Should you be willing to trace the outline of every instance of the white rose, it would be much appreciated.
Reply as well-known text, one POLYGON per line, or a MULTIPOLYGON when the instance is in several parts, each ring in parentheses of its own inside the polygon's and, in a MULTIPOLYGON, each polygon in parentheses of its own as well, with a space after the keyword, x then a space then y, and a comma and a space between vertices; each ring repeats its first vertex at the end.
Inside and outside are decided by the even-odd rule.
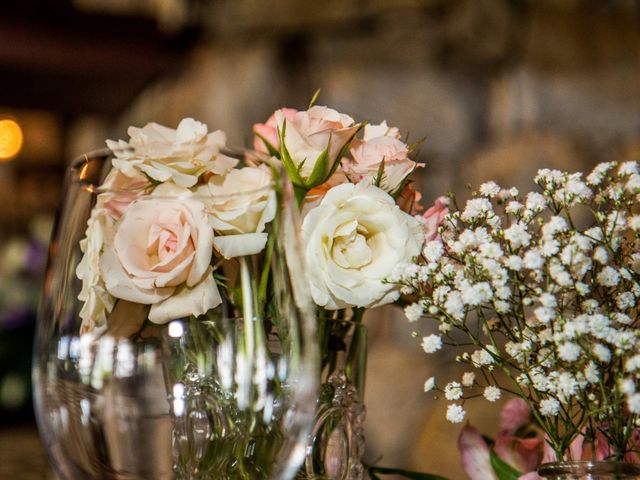
POLYGON ((107 146, 114 152, 113 166, 131 178, 140 172, 159 182, 171 181, 183 187, 191 187, 196 184, 200 176, 208 171, 217 174, 225 173, 237 164, 237 160, 225 156, 219 153, 220 149, 226 145, 226 134, 219 130, 208 134, 207 125, 187 117, 180 122, 177 129, 171 129, 155 123, 149 123, 144 128, 129 127, 130 142, 106 140, 107 146))
POLYGON ((266 224, 275 218, 277 204, 275 192, 271 187, 272 177, 270 170, 265 167, 246 167, 241 169, 233 169, 224 176, 212 176, 209 180, 207 188, 212 198, 206 201, 211 224, 219 235, 214 238, 214 246, 226 258, 256 254, 263 250, 267 240, 267 233, 264 232, 266 224))
POLYGON ((114 221, 106 210, 97 205, 89 219, 84 240, 80 240, 80 249, 84 254, 76 269, 76 274, 83 284, 77 299, 84 303, 79 313, 82 323, 81 332, 91 331, 106 324, 106 315, 112 311, 116 300, 106 289, 105 284, 100 274, 99 262, 104 245, 112 242, 114 231, 114 221))
POLYGON ((336 186, 328 191, 319 206, 309 211, 303 222, 302 229, 305 247, 305 257, 310 275, 310 283, 313 300, 319 305, 329 309, 338 309, 352 306, 373 307, 389 303, 398 298, 399 292, 396 285, 384 282, 391 274, 396 264, 408 262, 420 252, 424 236, 419 222, 411 216, 403 212, 394 202, 393 198, 378 187, 363 182, 356 185, 348 183, 336 186))
POLYGON ((349 116, 323 106, 314 106, 308 110, 295 113, 292 118, 287 119, 282 111, 276 111, 274 115, 279 132, 284 135, 284 143, 281 147, 283 154, 283 161, 294 183, 309 188, 322 184, 329 178, 343 151, 360 128, 359 124, 354 124, 354 120, 349 116))
POLYGON ((400 140, 397 128, 389 128, 384 121, 381 125, 366 126, 363 140, 353 142, 350 151, 354 161, 345 162, 344 169, 351 180, 357 182, 366 180, 374 183, 387 192, 394 194, 403 186, 403 182, 419 164, 408 158, 409 152, 408 146, 400 140))
POLYGON ((161 185, 154 192, 154 196, 143 197, 130 205, 119 222, 112 244, 106 247, 100 263, 100 267, 107 291, 116 298, 142 304, 150 304, 149 320, 159 324, 173 319, 202 314, 221 303, 221 298, 211 272, 210 263, 213 245, 213 231, 202 203, 196 200, 186 191, 184 197, 179 197, 167 186, 161 185), (174 193, 171 197, 162 197, 163 193, 174 193))

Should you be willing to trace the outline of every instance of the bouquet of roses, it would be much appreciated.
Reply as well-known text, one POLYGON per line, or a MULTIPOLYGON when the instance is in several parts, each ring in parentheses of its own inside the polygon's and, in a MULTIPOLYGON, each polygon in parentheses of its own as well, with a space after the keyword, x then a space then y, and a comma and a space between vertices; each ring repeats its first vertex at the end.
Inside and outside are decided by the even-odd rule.
POLYGON ((438 390, 450 401, 446 415, 449 422, 460 423, 465 419, 464 401, 478 395, 493 403, 506 393, 524 400, 552 452, 545 461, 591 457, 636 462, 640 399, 637 387, 640 364, 640 331, 636 306, 640 297, 640 175, 637 162, 599 164, 589 175, 542 169, 534 179, 540 190, 522 196, 515 188, 503 189, 493 182, 484 183, 462 209, 453 203, 452 211, 443 218, 436 237, 426 243, 418 259, 399 268, 390 279, 416 300, 404 310, 411 322, 424 315, 437 320, 440 333, 423 337, 421 346, 430 355, 450 343, 461 350, 456 359, 470 367, 462 377, 442 383, 431 377, 425 384, 425 391, 438 390))
MULTIPOLYGON (((97 188, 97 199, 80 246, 83 255, 76 272, 81 282, 81 333, 96 335, 105 332, 117 336, 134 338, 178 319, 212 319, 213 312, 229 303, 238 311, 247 305, 229 279, 240 276, 228 261, 254 255, 270 256, 274 241, 272 224, 279 214, 277 198, 268 188, 280 174, 287 175, 294 186, 297 206, 302 216, 303 255, 309 275, 295 280, 309 289, 317 308, 323 375, 327 382, 322 399, 331 406, 334 393, 355 404, 359 394, 350 373, 338 372, 337 356, 343 354, 364 364, 365 349, 351 347, 347 337, 367 309, 398 301, 402 286, 387 281, 398 264, 410 263, 420 254, 425 238, 432 238, 434 223, 443 210, 436 206, 420 217, 420 194, 415 191, 410 175, 422 165, 410 158, 416 146, 403 141, 398 129, 385 123, 363 124, 328 107, 312 106, 306 111, 279 109, 263 124, 254 125, 254 148, 240 160, 227 147, 224 131, 209 132, 203 123, 187 118, 174 129, 151 123, 142 128, 129 127, 129 141, 106 141, 114 159, 102 185, 97 188), (328 381, 336 373, 347 385, 328 381)), ((266 311, 273 296, 268 270, 260 276, 256 309, 266 311)), ((355 448, 351 471, 355 478, 363 474, 359 459, 363 448, 355 448)), ((355 436, 361 435, 362 407, 350 418, 355 436)), ((258 351, 263 338, 246 347, 258 351)))

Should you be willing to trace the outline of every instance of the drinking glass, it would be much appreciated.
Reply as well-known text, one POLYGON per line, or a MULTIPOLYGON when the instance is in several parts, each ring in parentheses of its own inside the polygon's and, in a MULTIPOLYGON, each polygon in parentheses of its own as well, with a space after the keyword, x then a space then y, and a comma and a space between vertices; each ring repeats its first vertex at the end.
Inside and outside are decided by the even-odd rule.
MULTIPOLYGON (((291 479, 301 466, 317 400, 317 346, 313 308, 307 287, 298 236, 299 226, 292 187, 273 165, 273 181, 258 197, 275 199, 276 212, 265 228, 268 238, 263 251, 226 258, 213 256, 210 267, 221 303, 201 314, 196 304, 192 314, 172 317, 160 324, 150 321, 150 312, 156 306, 105 295, 98 278, 92 286, 94 295, 88 300, 78 270, 93 237, 86 239, 88 222, 103 200, 113 194, 139 206, 175 205, 200 199, 195 195, 186 199, 177 194, 148 195, 132 191, 110 191, 101 186, 111 167, 111 151, 105 150, 87 154, 72 163, 66 180, 65 195, 50 245, 35 342, 33 374, 34 397, 39 430, 51 462, 61 479, 291 479), (84 309, 106 312, 103 317, 87 315, 84 309)), ((234 205, 251 203, 257 196, 255 191, 213 198, 234 205)), ((103 230, 100 239, 106 246, 110 232, 103 230)))

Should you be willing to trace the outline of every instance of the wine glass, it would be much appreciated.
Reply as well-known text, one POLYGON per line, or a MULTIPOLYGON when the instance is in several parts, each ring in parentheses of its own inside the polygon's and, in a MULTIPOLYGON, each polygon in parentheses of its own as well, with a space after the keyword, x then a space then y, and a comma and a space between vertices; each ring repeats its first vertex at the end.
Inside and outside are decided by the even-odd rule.
MULTIPOLYGON (((102 184, 111 167, 111 151, 105 150, 86 155, 71 164, 66 182, 66 193, 51 243, 36 334, 33 374, 34 396, 39 430, 53 466, 63 479, 163 479, 167 478, 292 479, 302 463, 317 401, 317 352, 312 304, 306 285, 298 237, 299 227, 292 187, 274 166, 273 182, 261 190, 199 199, 165 192, 156 196, 133 190, 123 191, 107 190, 102 184), (207 292, 217 292, 216 307, 203 308, 205 301, 192 295, 193 309, 185 315, 182 285, 169 296, 173 304, 135 301, 136 286, 127 287, 114 298, 114 285, 108 286, 99 274, 110 268, 106 262, 114 229, 122 225, 135 208, 138 212, 182 208, 190 202, 209 202, 214 201, 235 205, 267 200, 277 207, 264 229, 266 241, 263 250, 240 253, 229 258, 214 254, 208 267, 207 292), (118 218, 105 216, 95 225, 106 199, 114 202, 118 218), (172 313, 176 302, 181 302, 182 313, 172 313), (86 268, 92 260, 99 269, 86 268), (86 253, 93 251, 101 263, 86 253)), ((239 248, 243 242, 226 236, 227 247, 239 248)), ((134 220, 145 223, 144 214, 134 220)))

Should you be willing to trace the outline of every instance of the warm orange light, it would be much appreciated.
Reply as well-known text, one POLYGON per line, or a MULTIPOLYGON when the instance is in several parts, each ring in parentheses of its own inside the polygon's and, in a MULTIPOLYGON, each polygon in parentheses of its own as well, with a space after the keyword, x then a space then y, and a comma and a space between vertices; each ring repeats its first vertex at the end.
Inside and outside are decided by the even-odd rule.
POLYGON ((10 119, 0 120, 0 161, 6 161, 15 157, 21 150, 23 143, 23 133, 18 123, 10 119))

